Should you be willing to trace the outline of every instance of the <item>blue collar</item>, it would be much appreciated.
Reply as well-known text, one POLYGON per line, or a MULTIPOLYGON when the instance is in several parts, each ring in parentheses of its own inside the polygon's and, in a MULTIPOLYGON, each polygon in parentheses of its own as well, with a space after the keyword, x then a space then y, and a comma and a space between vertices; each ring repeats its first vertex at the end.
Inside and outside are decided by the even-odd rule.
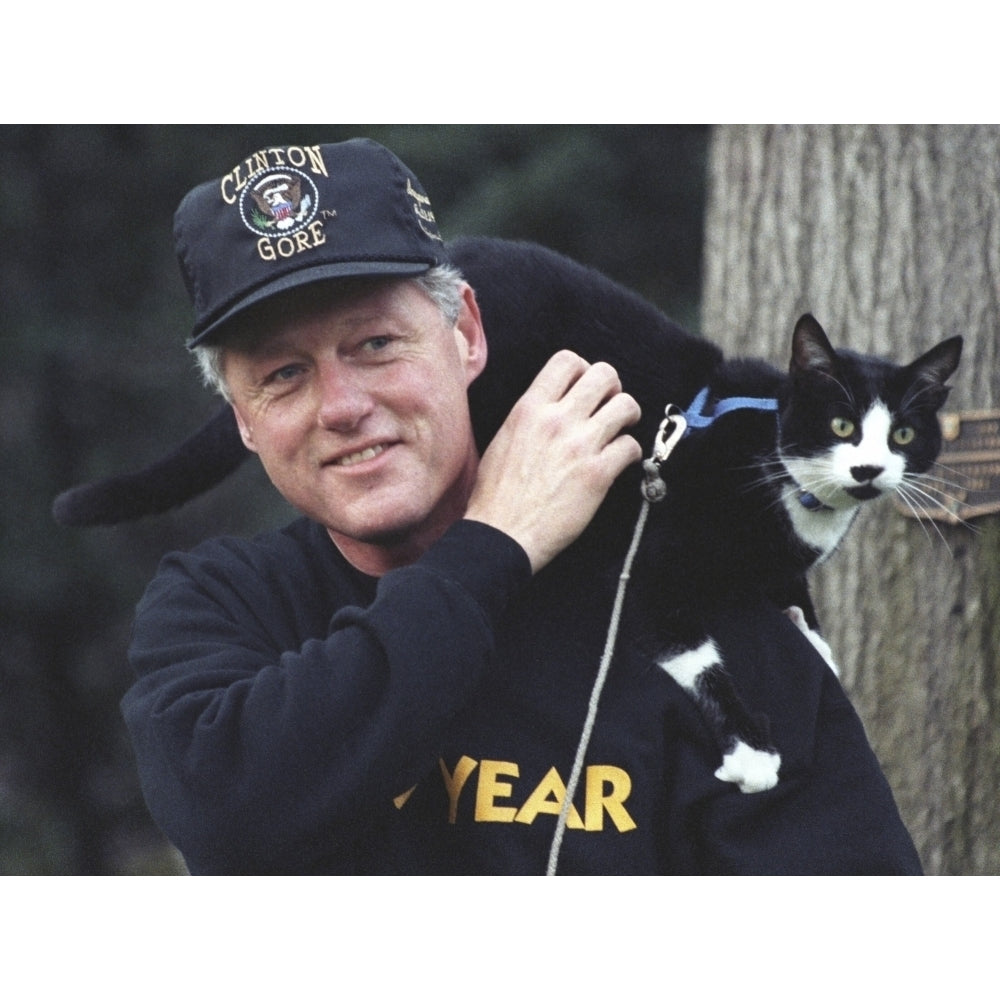
POLYGON ((773 398, 737 397, 728 397, 716 401, 710 414, 704 413, 710 394, 709 388, 705 387, 697 395, 684 415, 687 425, 687 433, 694 429, 701 429, 709 426, 719 417, 728 412, 738 409, 748 409, 777 412, 779 402, 773 398))
POLYGON ((809 511, 831 510, 833 509, 821 501, 812 493, 800 487, 796 493, 796 497, 802 507, 809 511))

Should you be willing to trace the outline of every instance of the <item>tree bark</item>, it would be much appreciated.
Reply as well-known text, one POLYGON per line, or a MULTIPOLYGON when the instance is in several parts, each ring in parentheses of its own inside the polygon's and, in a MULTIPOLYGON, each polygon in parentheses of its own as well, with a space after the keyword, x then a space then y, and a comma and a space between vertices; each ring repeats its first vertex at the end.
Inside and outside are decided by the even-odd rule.
MULTIPOLYGON (((996 126, 723 126, 714 131, 710 151, 702 330, 729 353, 762 356, 785 367, 794 320, 806 310, 815 313, 835 344, 908 362, 947 335, 963 334, 966 348, 946 410, 978 410, 1000 407, 1000 129, 996 126)), ((864 512, 838 554, 812 574, 813 592, 823 629, 842 667, 844 685, 863 719, 928 873, 1000 874, 1000 515, 980 516, 969 527, 905 518, 887 500, 864 512)))

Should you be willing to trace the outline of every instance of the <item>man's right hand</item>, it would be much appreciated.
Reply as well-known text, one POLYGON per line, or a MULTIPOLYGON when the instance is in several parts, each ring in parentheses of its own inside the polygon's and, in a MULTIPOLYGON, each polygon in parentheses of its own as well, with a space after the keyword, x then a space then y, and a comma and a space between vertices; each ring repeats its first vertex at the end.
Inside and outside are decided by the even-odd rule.
POLYGON ((616 371, 607 363, 590 364, 572 352, 562 351, 552 357, 514 408, 483 455, 465 517, 492 525, 513 537, 525 550, 535 573, 579 536, 593 516, 615 479, 629 465, 642 459, 640 443, 621 432, 638 421, 641 412, 635 400, 623 391, 616 371))

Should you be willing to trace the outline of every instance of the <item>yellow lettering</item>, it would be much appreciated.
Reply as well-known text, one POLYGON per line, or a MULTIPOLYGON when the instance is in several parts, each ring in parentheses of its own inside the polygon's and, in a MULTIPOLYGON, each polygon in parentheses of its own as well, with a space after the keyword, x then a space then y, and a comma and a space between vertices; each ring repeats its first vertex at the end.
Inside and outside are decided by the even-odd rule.
POLYGON ((245 186, 246 180, 241 176, 239 164, 231 172, 222 178, 220 188, 222 198, 229 204, 235 203, 237 199, 237 193, 245 186), (227 181, 232 191, 227 190, 227 181))
POLYGON ((603 829, 603 816, 606 811, 619 832, 627 832, 636 828, 636 824, 624 807, 624 803, 631 791, 631 779, 623 769, 609 765, 589 765, 586 770, 585 829, 589 831, 599 831, 603 829), (605 792, 605 784, 611 786, 609 792, 605 792))
POLYGON ((314 220, 307 228, 312 235, 314 247, 325 243, 326 239, 321 220, 314 220))
POLYGON ((267 237, 261 237, 257 243, 258 253, 262 260, 269 261, 274 261, 276 258, 274 249, 270 241, 267 237))
MULTIPOLYGON (((259 151, 254 153, 221 179, 220 186, 221 197, 228 204, 233 204, 237 201, 238 193, 246 186, 247 180, 242 174, 242 170, 245 166, 248 177, 270 167, 283 167, 289 164, 298 168, 308 167, 313 173, 329 176, 323 159, 320 145, 311 147, 301 147, 295 146, 284 149, 274 147, 259 151)), ((324 242, 314 232, 314 238, 319 242, 324 242)), ((413 197, 420 197, 414 190, 413 197)))
MULTIPOLYGON (((566 793, 566 788, 556 768, 552 767, 543 778, 514 817, 516 822, 531 824, 542 813, 557 815, 561 812, 566 793)), ((571 829, 582 829, 584 825, 575 806, 570 805, 566 826, 571 829)))
POLYGON ((322 221, 316 220, 304 229, 289 236, 281 236, 275 242, 267 237, 262 237, 257 241, 258 253, 262 260, 273 261, 278 257, 287 258, 297 253, 311 249, 326 242, 322 221))
POLYGON ((417 786, 415 785, 410 789, 395 797, 394 796, 393 802, 397 809, 402 809, 417 786))
POLYGON ((407 177, 407 189, 406 193, 416 201, 416 202, 429 205, 430 201, 428 197, 413 187, 410 179, 407 177))
POLYGON ((478 822, 512 822, 517 810, 512 807, 497 806, 494 801, 498 798, 509 798, 513 792, 511 783, 497 780, 499 775, 519 777, 519 769, 517 764, 511 762, 484 760, 480 764, 474 819, 478 822))
POLYGON ((422 209, 419 205, 415 205, 414 208, 415 214, 420 218, 427 222, 436 224, 436 220, 433 212, 422 209))
POLYGON ((232 174, 227 174, 221 179, 220 190, 222 199, 228 204, 233 204, 237 201, 235 193, 227 189, 227 185, 232 188, 235 182, 232 174))
MULTIPOLYGON (((471 776, 478 767, 473 821, 533 824, 540 815, 559 815, 566 799, 566 786, 556 767, 550 767, 519 809, 503 800, 512 800, 514 785, 504 778, 520 778, 519 765, 513 762, 484 759, 479 761, 462 754, 451 772, 443 759, 438 761, 449 802, 448 821, 452 826, 457 823, 459 799, 471 776)), ((571 802, 567 817, 568 829, 598 832, 603 831, 606 813, 619 833, 635 830, 638 826, 624 806, 632 791, 631 777, 623 769, 612 765, 591 765, 586 768, 583 790, 585 799, 583 819, 571 802)), ((413 789, 393 799, 399 809, 403 807, 413 789)))
POLYGON ((328 176, 319 145, 311 147, 306 147, 305 151, 309 158, 311 165, 311 169, 313 173, 319 173, 328 176))
POLYGON ((458 798, 468 778, 477 766, 477 761, 463 755, 456 764, 454 772, 450 774, 443 759, 439 759, 439 764, 449 799, 449 824, 455 824, 457 818, 458 798))

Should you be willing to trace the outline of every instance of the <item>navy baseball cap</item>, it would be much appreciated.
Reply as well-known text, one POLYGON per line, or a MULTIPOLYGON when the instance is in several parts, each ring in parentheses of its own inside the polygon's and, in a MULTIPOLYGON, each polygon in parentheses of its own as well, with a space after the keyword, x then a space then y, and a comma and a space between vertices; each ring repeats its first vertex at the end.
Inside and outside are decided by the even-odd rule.
POLYGON ((309 146, 268 147, 247 157, 222 178, 197 186, 183 199, 174 217, 174 234, 179 263, 196 312, 189 348, 221 336, 223 324, 250 306, 277 293, 304 284, 332 278, 387 275, 414 276, 448 260, 430 203, 416 176, 389 150, 370 139, 354 139, 340 143, 309 146))

